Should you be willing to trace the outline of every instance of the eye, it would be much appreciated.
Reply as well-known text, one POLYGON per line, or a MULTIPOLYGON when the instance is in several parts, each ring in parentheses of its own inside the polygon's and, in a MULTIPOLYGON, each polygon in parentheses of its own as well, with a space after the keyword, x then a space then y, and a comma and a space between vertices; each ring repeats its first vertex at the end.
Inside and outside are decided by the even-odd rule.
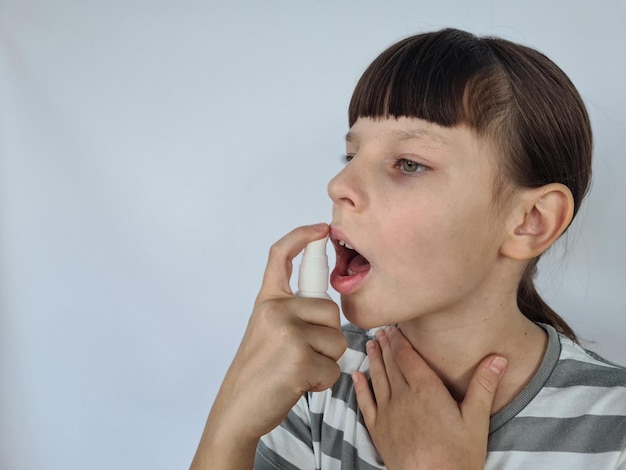
POLYGON ((399 168, 402 173, 409 175, 413 175, 421 173, 428 170, 429 168, 421 164, 414 161, 403 158, 401 158, 396 161, 396 167, 399 168))
POLYGON ((345 163, 349 163, 354 157, 356 155, 352 154, 347 154, 343 157, 345 161, 345 163))

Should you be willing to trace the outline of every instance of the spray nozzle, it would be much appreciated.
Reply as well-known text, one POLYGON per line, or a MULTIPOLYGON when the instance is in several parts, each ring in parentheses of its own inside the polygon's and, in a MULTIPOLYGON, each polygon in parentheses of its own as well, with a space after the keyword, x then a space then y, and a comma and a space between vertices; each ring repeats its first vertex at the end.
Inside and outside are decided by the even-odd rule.
POLYGON ((326 253, 326 245, 328 237, 311 242, 306 245, 302 258, 299 270, 298 291, 296 295, 304 297, 326 298, 330 298, 327 293, 329 272, 328 261, 326 253))

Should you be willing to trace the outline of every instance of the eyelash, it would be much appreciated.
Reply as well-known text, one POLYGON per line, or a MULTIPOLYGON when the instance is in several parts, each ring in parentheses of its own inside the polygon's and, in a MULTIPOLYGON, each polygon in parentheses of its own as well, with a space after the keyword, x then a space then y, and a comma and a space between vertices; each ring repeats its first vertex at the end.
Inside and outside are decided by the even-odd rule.
MULTIPOLYGON (((425 165, 419 163, 409 159, 403 158, 397 158, 394 163, 394 167, 400 170, 402 174, 409 176, 415 176, 427 171, 431 169, 425 165), (414 164, 416 168, 414 171, 408 171, 402 167, 406 164, 414 164)), ((346 164, 350 162, 355 156, 354 154, 348 154, 344 156, 344 158, 346 164)))
POLYGON ((424 165, 409 159, 403 158, 397 158, 394 167, 398 168, 404 175, 411 176, 415 176, 425 172, 426 171, 430 170, 430 168, 424 165), (408 163, 415 166, 415 171, 407 171, 403 166, 408 163))

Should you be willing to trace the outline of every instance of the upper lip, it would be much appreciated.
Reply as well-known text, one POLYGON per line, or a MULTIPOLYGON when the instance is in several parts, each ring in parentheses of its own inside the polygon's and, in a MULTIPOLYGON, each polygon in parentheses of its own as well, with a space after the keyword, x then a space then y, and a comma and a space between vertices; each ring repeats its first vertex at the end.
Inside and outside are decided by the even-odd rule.
POLYGON ((339 241, 342 241, 346 243, 352 247, 356 250, 356 249, 353 243, 345 236, 341 230, 331 226, 330 234, 330 238, 332 242, 336 245, 337 245, 339 241))

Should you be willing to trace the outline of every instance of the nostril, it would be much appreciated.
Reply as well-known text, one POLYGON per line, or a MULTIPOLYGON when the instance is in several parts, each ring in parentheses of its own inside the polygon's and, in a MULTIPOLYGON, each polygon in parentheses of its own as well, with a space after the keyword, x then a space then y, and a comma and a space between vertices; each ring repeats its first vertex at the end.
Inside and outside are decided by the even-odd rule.
POLYGON ((351 207, 355 207, 355 204, 353 200, 347 197, 345 197, 340 199, 340 202, 344 202, 343 203, 348 205, 351 207))

